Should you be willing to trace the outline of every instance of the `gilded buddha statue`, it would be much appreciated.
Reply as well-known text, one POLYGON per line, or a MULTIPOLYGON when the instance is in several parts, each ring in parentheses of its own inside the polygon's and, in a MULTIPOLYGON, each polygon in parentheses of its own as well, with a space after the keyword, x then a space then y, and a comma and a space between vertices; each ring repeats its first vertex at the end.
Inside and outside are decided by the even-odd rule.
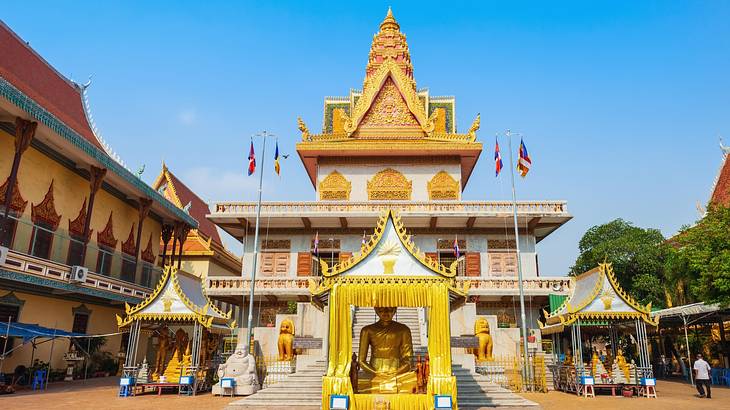
POLYGON ((376 307, 375 311, 379 319, 376 323, 363 327, 360 336, 360 347, 358 361, 359 366, 369 376, 358 379, 358 393, 413 393, 417 383, 416 373, 411 370, 411 358, 413 354, 412 338, 410 329, 405 325, 392 320, 396 311, 396 307, 376 307), (370 352, 370 358, 368 362, 368 352, 370 352))

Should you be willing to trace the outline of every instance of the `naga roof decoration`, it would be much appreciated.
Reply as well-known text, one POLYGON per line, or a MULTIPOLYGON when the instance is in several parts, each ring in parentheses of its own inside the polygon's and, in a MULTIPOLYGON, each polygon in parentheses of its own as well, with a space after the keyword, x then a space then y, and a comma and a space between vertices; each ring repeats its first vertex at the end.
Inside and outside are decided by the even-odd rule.
POLYGON ((464 299, 470 286, 470 281, 457 282, 455 278, 458 261, 454 262, 448 267, 427 256, 415 245, 397 213, 390 209, 380 217, 373 233, 362 247, 360 252, 330 267, 324 258, 319 259, 323 276, 322 280, 310 279, 309 288, 315 304, 321 307, 327 300, 329 291, 338 283, 361 283, 385 285, 403 285, 440 282, 446 282, 452 296, 457 299, 464 299))
POLYGON ((571 292, 562 305, 552 312, 545 312, 545 326, 541 325, 544 335, 562 330, 564 326, 570 325, 577 320, 615 320, 640 319, 651 325, 657 325, 657 321, 651 317, 651 303, 645 306, 641 305, 628 294, 618 283, 610 263, 602 263, 598 267, 571 279, 571 292))
POLYGON ((297 151, 304 164, 312 183, 316 185, 316 169, 320 158, 338 156, 380 157, 389 156, 459 158, 462 169, 461 187, 465 185, 482 150, 482 143, 475 141, 480 122, 478 114, 467 133, 457 134, 455 116, 455 99, 451 97, 431 97, 427 89, 418 89, 413 76, 413 68, 406 39, 390 9, 374 37, 369 56, 362 90, 351 90, 349 97, 325 97, 324 117, 322 134, 313 134, 301 117, 296 120, 303 140, 297 144, 297 151))
POLYGON ((146 299, 137 305, 131 306, 125 303, 125 317, 116 314, 117 323, 120 328, 128 325, 135 320, 150 321, 197 322, 209 329, 214 324, 225 324, 230 320, 231 312, 224 313, 215 306, 208 298, 199 280, 189 274, 179 271, 173 266, 167 265, 164 270, 162 277, 153 291, 146 299))

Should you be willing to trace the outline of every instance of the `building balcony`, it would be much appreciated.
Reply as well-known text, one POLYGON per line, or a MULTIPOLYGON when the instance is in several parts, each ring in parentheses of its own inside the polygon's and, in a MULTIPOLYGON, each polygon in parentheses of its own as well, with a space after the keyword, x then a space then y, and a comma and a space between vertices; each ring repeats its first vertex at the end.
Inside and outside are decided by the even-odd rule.
POLYGON ((60 229, 53 231, 26 219, 9 216, 10 222, 0 228, 0 237, 9 250, 5 263, 0 264, 0 279, 8 280, 5 284, 21 290, 29 285, 45 289, 52 294, 76 294, 99 299, 136 303, 148 296, 161 276, 161 268, 141 260, 137 263, 133 256, 106 248, 93 241, 86 245, 85 257, 81 260, 82 253, 84 246, 83 242, 70 236, 68 232, 60 229), (74 282, 70 281, 72 265, 87 267, 88 274, 84 282, 74 282))
MULTIPOLYGON (((309 296, 309 280, 321 281, 321 277, 300 277, 298 278, 264 278, 256 279, 255 295, 271 299, 276 298, 289 299, 304 296, 309 296)), ((470 281, 469 296, 511 296, 518 295, 518 280, 511 278, 462 277, 456 277, 457 282, 470 281)), ((239 277, 211 276, 205 280, 206 293, 213 298, 231 301, 234 296, 239 301, 250 293, 251 280, 239 277)), ((567 295, 571 284, 570 279, 565 277, 550 277, 523 279, 523 285, 525 295, 532 296, 546 296, 550 294, 567 295)))
MULTIPOLYGON (((472 232, 503 232, 506 219, 510 224, 514 208, 510 201, 305 201, 293 202, 263 202, 261 210, 262 220, 266 221, 269 233, 289 233, 295 230, 332 230, 342 232, 352 231, 362 233, 363 229, 373 228, 381 214, 391 208, 398 211, 406 227, 414 232, 445 230, 468 230, 472 232)), ((518 225, 520 229, 535 235, 538 242, 573 217, 567 211, 567 201, 519 201, 517 205, 518 225)), ((247 228, 251 231, 255 222, 257 202, 220 202, 215 204, 214 212, 206 217, 237 238, 244 238, 247 228)))

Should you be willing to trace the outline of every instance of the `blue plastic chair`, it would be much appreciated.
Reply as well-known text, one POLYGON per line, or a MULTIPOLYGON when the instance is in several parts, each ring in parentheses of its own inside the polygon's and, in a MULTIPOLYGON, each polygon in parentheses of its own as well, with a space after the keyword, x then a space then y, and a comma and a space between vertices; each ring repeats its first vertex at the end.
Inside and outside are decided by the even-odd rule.
POLYGON ((43 390, 45 386, 46 374, 46 370, 44 369, 39 369, 34 372, 34 374, 32 382, 32 390, 37 390, 35 389, 43 390))
POLYGON ((719 368, 711 368, 710 374, 711 380, 711 384, 714 385, 720 385, 723 377, 723 369, 719 368))
POLYGON ((730 386, 730 369, 724 369, 722 380, 723 380, 725 385, 730 386))

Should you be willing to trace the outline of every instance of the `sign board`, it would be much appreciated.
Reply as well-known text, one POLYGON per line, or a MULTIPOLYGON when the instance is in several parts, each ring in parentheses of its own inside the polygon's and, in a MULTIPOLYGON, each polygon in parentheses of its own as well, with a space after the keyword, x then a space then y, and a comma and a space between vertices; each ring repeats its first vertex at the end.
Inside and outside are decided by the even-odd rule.
POLYGON ((330 395, 330 401, 329 410, 348 410, 349 406, 349 396, 343 395, 330 395))
POLYGON ((182 385, 192 385, 193 383, 194 377, 192 376, 181 376, 179 380, 179 384, 182 385))
POLYGON ((456 336, 451 338, 451 348, 478 348, 478 338, 475 336, 456 336))
POLYGON ((224 388, 233 388, 235 385, 235 379, 233 378, 222 378, 221 381, 221 387, 224 388))
POLYGON ((321 349, 323 344, 321 338, 305 337, 298 337, 294 336, 293 347, 295 349, 321 349))
POLYGON ((134 378, 130 377, 123 377, 121 378, 120 379, 120 386, 130 386, 134 384, 134 378))
POLYGON ((584 385, 594 385, 595 383, 594 378, 590 376, 583 376, 579 379, 581 379, 581 384, 584 385))
POLYGON ((434 408, 437 409, 451 409, 453 408, 452 397, 447 395, 435 395, 434 398, 434 408))
POLYGON ((656 384, 656 379, 652 378, 642 378, 641 380, 641 384, 645 386, 655 386, 656 384))

